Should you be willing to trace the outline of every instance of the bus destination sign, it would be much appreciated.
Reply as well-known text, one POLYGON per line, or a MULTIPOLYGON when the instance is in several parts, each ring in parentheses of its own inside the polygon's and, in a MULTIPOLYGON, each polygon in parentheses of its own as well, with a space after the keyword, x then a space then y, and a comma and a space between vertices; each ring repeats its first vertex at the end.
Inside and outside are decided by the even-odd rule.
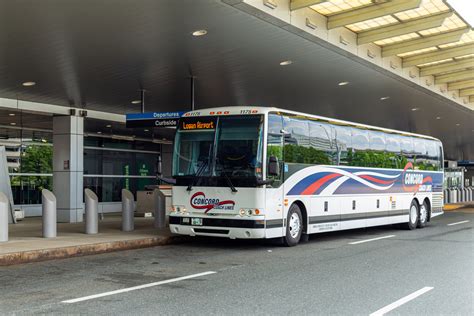
POLYGON ((215 117, 187 117, 189 118, 181 119, 179 129, 182 130, 213 130, 216 128, 217 118, 215 117))

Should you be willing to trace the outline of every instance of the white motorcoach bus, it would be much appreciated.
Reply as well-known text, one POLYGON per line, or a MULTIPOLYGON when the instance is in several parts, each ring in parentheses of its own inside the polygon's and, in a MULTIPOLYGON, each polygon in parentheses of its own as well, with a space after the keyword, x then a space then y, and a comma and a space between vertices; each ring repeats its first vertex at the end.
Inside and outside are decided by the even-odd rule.
POLYGON ((199 110, 185 113, 179 122, 175 139, 173 158, 173 210, 170 216, 170 228, 173 233, 195 236, 199 235, 235 238, 271 238, 282 237, 287 246, 297 245, 303 234, 308 234, 391 224, 401 224, 409 229, 422 228, 435 216, 442 214, 443 152, 441 141, 432 137, 370 126, 275 108, 255 107, 226 107, 199 110))

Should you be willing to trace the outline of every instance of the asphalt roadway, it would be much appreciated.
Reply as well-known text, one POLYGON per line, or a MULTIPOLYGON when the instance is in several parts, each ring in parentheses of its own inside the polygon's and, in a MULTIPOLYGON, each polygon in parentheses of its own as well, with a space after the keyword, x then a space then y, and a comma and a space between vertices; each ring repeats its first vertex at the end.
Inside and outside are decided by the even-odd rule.
POLYGON ((257 314, 278 315, 371 315, 474 315, 474 254, 473 239, 474 208, 463 212, 449 212, 435 219, 425 228, 412 231, 400 230, 390 226, 316 235, 312 235, 309 241, 292 248, 286 248, 269 241, 239 241, 199 238, 185 244, 136 250, 0 268, 0 314, 23 314, 160 315, 184 314, 191 315, 253 315, 257 314))

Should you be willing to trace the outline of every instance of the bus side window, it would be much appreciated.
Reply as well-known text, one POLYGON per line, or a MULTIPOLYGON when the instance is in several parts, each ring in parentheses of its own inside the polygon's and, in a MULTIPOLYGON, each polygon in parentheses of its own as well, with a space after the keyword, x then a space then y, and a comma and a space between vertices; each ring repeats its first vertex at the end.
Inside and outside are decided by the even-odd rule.
POLYGON ((308 157, 307 162, 312 164, 329 165, 333 164, 336 152, 334 146, 335 148, 335 141, 332 136, 333 132, 329 125, 313 121, 309 121, 309 140, 308 157))
POLYGON ((352 137, 350 128, 345 126, 334 126, 335 136, 335 142, 334 146, 336 151, 336 156, 337 164, 342 165, 349 165, 349 152, 352 152, 352 141, 351 137, 352 137))
POLYGON ((386 134, 386 147, 387 157, 390 162, 389 166, 386 167, 397 169, 402 169, 406 166, 406 161, 404 164, 404 159, 401 153, 401 140, 400 136, 392 134, 386 134))
POLYGON ((369 155, 370 155, 370 151, 369 134, 367 130, 356 128, 352 128, 352 137, 353 153, 349 152, 350 155, 349 160, 349 166, 371 167, 371 163, 369 155))

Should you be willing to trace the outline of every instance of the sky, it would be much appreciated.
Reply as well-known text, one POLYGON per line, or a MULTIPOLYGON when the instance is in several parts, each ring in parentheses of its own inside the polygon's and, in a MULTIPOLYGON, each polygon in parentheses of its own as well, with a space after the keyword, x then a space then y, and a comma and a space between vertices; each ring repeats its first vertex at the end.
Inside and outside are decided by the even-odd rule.
POLYGON ((457 13, 461 15, 464 20, 469 23, 472 28, 474 25, 474 1, 472 0, 448 0, 447 2, 455 9, 457 13))

